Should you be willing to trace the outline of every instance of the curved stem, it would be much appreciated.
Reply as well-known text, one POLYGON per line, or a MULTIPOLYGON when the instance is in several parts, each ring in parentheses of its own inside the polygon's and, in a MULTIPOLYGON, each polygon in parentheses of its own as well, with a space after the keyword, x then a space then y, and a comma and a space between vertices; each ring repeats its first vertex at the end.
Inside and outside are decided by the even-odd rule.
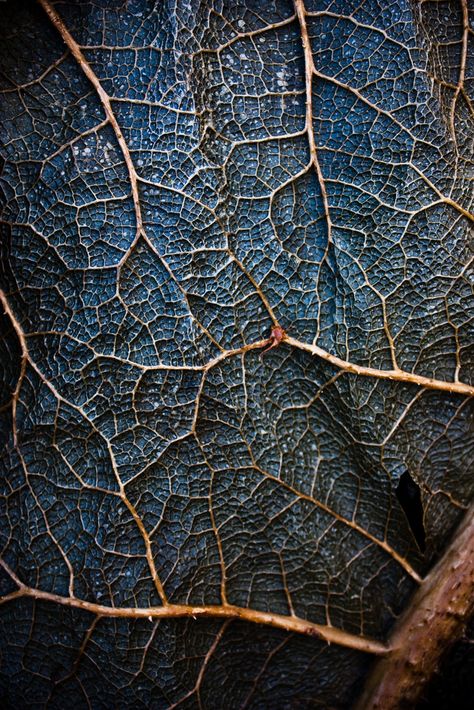
POLYGON ((461 637, 467 623, 474 612, 474 505, 465 516, 451 543, 441 559, 428 575, 414 596, 406 612, 396 626, 389 644, 390 652, 383 661, 376 663, 365 689, 354 710, 401 710, 408 707, 414 707, 423 689, 436 671, 446 649, 461 637))

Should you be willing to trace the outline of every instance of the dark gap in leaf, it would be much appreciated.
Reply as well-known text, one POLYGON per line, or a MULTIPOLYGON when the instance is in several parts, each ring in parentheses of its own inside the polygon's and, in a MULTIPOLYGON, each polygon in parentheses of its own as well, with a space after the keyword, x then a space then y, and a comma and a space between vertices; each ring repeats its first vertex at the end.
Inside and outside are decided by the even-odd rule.
POLYGON ((425 531, 423 521, 423 509, 421 499, 420 488, 410 475, 408 471, 405 471, 400 478, 396 491, 397 498, 405 514, 420 551, 424 552, 426 547, 425 540, 425 531))

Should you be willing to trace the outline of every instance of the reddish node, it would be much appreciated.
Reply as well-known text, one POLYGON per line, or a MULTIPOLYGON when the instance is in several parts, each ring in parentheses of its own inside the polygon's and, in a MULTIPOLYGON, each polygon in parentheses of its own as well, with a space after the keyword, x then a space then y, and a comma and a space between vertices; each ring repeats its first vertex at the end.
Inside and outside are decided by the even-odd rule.
POLYGON ((269 345, 262 351, 261 356, 266 352, 275 348, 284 340, 285 334, 284 330, 280 325, 272 327, 270 338, 268 339, 269 345))

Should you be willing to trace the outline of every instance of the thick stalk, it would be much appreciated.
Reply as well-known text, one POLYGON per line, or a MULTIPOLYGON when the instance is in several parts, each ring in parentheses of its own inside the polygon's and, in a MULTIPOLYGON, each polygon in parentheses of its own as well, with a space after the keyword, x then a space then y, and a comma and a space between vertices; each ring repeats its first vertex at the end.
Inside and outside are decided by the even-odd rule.
POLYGON ((412 602, 396 626, 389 645, 390 651, 383 659, 375 663, 363 693, 354 710, 400 710, 414 707, 424 688, 437 670, 444 652, 461 637, 467 623, 474 612, 474 504, 466 515, 444 555, 427 576, 413 598, 412 602))

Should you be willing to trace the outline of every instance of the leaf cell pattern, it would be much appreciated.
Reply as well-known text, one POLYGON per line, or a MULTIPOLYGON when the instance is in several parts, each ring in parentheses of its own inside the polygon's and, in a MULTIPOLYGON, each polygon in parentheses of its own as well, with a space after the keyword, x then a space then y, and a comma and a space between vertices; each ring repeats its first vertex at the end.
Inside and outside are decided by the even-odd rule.
POLYGON ((247 0, 13 1, 1 4, 2 235, 1 300, 2 445, 0 567, 4 708, 83 708, 350 708, 374 654, 385 654, 387 634, 473 497, 473 266, 473 17, 467 0, 247 0), (420 489, 427 550, 420 551, 395 493, 405 471, 420 489))

